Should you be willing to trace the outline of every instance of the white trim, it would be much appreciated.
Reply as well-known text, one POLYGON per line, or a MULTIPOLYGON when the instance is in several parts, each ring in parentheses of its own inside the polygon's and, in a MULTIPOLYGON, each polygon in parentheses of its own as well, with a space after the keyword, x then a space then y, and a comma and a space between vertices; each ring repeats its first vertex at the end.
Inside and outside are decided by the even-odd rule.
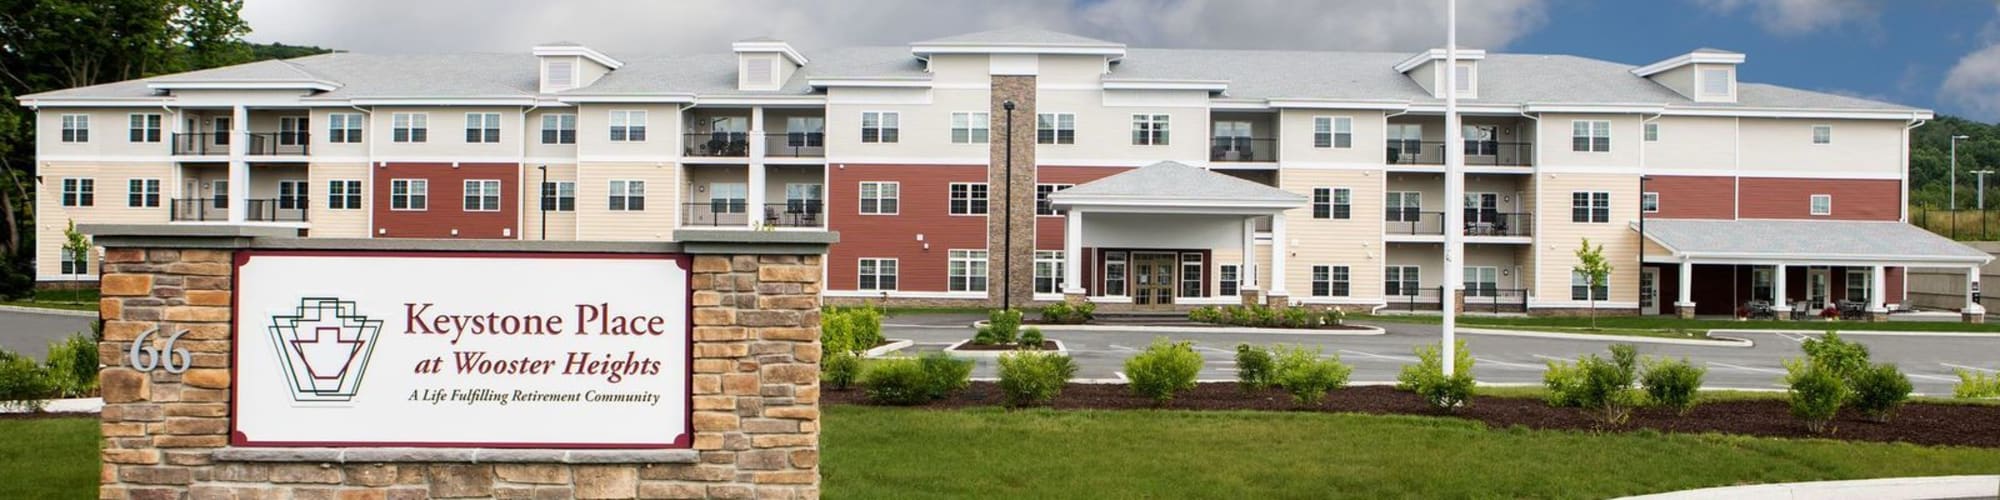
POLYGON ((885 275, 879 272, 883 261, 892 262, 895 268, 895 273, 887 275, 894 279, 899 289, 902 279, 899 273, 902 269, 899 258, 891 257, 859 257, 855 258, 856 266, 856 272, 855 279, 856 291, 863 292, 895 292, 898 288, 880 289, 880 278, 885 275), (859 289, 860 282, 863 275, 860 271, 862 261, 871 261, 875 261, 877 273, 873 275, 877 280, 878 289, 859 289))
POLYGON ((674 163, 728 163, 732 160, 745 160, 742 158, 710 158, 688 159, 682 157, 677 154, 671 155, 654 155, 638 154, 626 155, 604 154, 592 154, 586 155, 580 154, 576 157, 565 159, 556 156, 554 162, 563 163, 603 162, 612 163, 655 163, 659 164, 674 163))
MULTIPOLYGON (((1527 306, 1529 309, 1546 308, 1590 308, 1592 304, 1588 301, 1572 300, 1544 300, 1542 301, 1530 301, 1527 306)), ((1596 301, 1595 304, 1598 309, 1638 309, 1638 301, 1596 301)))
POLYGON ((1831 216, 1833 209, 1833 198, 1831 194, 1809 194, 1809 216, 1831 216), (1826 200, 1826 210, 1822 212, 1818 210, 1818 201, 1822 198, 1826 200))
MULTIPOLYGON (((949 182, 945 193, 947 198, 946 203, 947 215, 957 217, 987 217, 991 212, 993 195, 990 183, 986 182, 949 182), (976 200, 970 196, 972 191, 969 187, 974 185, 986 187, 985 193, 986 211, 978 213, 970 213, 971 201, 976 200), (960 185, 968 186, 965 191, 968 195, 966 207, 967 213, 952 213, 952 202, 957 201, 953 196, 953 188, 960 185)), ((901 192, 899 185, 899 197, 901 192)), ((899 199, 899 209, 901 204, 899 199)))
POLYGON ((1117 80, 1105 79, 1102 86, 1104 90, 1202 90, 1212 92, 1222 92, 1227 90, 1229 82, 1225 80, 1187 80, 1165 79, 1123 79, 1117 80))
POLYGON ((891 216, 900 215, 900 209, 902 205, 900 202, 902 191, 900 185, 900 181, 857 181, 857 195, 856 212, 857 216, 891 216), (866 184, 877 184, 877 195, 875 199, 878 201, 877 212, 871 213, 861 211, 861 189, 866 184), (886 212, 881 211, 880 200, 887 199, 881 196, 881 185, 892 184, 896 185, 896 196, 892 199, 896 199, 896 211, 886 212))
POLYGON ((912 54, 920 58, 927 58, 932 55, 943 54, 947 55, 960 54, 1042 54, 1065 55, 1100 55, 1115 58, 1121 58, 1127 54, 1123 45, 1077 45, 1055 44, 1044 45, 1032 44, 961 44, 945 42, 943 43, 924 43, 912 44, 911 49, 912 54))
POLYGON ((728 95, 699 96, 695 99, 694 104, 706 106, 764 106, 781 107, 798 106, 802 107, 823 106, 826 102, 824 96, 792 96, 788 95, 758 96, 728 95))
POLYGON ((613 70, 621 68, 623 63, 595 50, 582 46, 538 46, 533 48, 533 55, 540 57, 557 56, 568 56, 583 57, 613 70))
POLYGON ((77 97, 57 99, 46 99, 25 97, 18 100, 22 105, 31 109, 46 107, 158 107, 171 103, 174 99, 168 98, 109 98, 77 97))
POLYGON ((1895 174, 1840 170, 1804 171, 1705 169, 1669 169, 1649 168, 1645 175, 1666 177, 1687 176, 1715 177, 1768 178, 1795 179, 1849 179, 1894 180, 1900 179, 1900 175, 1895 174))
POLYGON ((1523 111, 1531 113, 1573 113, 1596 114, 1630 114, 1634 113, 1653 114, 1659 113, 1665 110, 1666 106, 1662 104, 1636 103, 1527 103, 1522 106, 1523 111))
POLYGON ((807 83, 808 87, 849 87, 872 88, 933 88, 933 81, 927 77, 843 77, 841 78, 826 78, 808 79, 807 83))
POLYGON ((1744 54, 1732 53, 1692 52, 1630 70, 1632 74, 1641 77, 1647 77, 1691 64, 1726 64, 1733 65, 1743 63, 1747 58, 1744 54))
POLYGON ((738 53, 779 53, 797 65, 802 66, 808 63, 808 59, 787 43, 780 41, 739 41, 732 44, 732 51, 738 53))
POLYGON ((133 156, 50 155, 40 155, 35 157, 36 163, 148 163, 167 164, 176 161, 202 161, 194 158, 204 158, 208 161, 214 161, 210 157, 190 157, 186 160, 179 160, 167 155, 161 154, 159 155, 133 156))
POLYGON ((1407 100, 1368 100, 1334 99, 1290 98, 1272 99, 1267 101, 1270 108, 1330 109, 1383 110, 1393 110, 1398 111, 1408 109, 1412 104, 1407 100))
MULTIPOLYGON (((1394 67, 1398 73, 1407 73, 1425 63, 1447 58, 1447 51, 1442 48, 1433 48, 1413 55, 1401 61, 1394 67)), ((1484 50, 1459 48, 1451 56, 1460 61, 1473 61, 1482 60, 1486 54, 1484 50)))
POLYGON ((354 106, 521 106, 523 107, 537 105, 536 99, 531 97, 450 98, 406 97, 383 97, 379 98, 359 98, 348 100, 346 104, 354 106))
POLYGON ((1385 305, 1386 301, 1381 298, 1334 297, 1299 296, 1292 297, 1292 302, 1303 305, 1357 305, 1378 306, 1385 305))
POLYGON ((1891 110, 1845 110, 1829 108, 1762 108, 1699 106, 1668 106, 1660 113, 1667 116, 1696 116, 1752 118, 1795 118, 1850 119, 1915 120, 1928 120, 1934 118, 1932 111, 1919 109, 1891 110))
MULTIPOLYGON (((383 156, 374 158, 374 162, 378 167, 382 163, 494 163, 519 164, 523 158, 516 156, 383 156)), ((314 157, 313 162, 330 162, 326 159, 314 157)), ((492 143, 472 143, 476 144, 494 144, 492 143)))
POLYGON ((690 104, 695 102, 696 95, 687 93, 660 93, 656 94, 618 95, 567 94, 555 97, 556 101, 564 104, 587 103, 667 103, 690 104))
MULTIPOLYGON (((986 157, 946 158, 915 156, 905 158, 895 157, 828 157, 824 163, 834 164, 836 168, 843 168, 846 164, 865 165, 919 165, 985 167, 989 164, 986 157)), ((728 163, 717 159, 703 158, 689 163, 728 163)), ((898 144, 896 143, 863 143, 867 144, 898 144)))
POLYGON ((146 87, 153 90, 297 90, 330 91, 341 88, 340 83, 324 80, 226 80, 149 82, 146 87))

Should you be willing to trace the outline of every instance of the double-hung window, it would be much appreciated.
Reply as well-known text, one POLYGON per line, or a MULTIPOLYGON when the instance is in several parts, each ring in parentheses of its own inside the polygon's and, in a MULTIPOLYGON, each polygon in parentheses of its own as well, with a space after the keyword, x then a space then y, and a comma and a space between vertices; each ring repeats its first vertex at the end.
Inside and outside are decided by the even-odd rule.
POLYGON ((899 213, 899 182, 881 182, 872 181, 860 183, 859 190, 860 199, 858 205, 860 214, 877 215, 891 215, 899 213))
POLYGON ((355 210, 362 209, 362 193, 360 180, 333 180, 328 182, 328 208, 336 210, 355 210))
POLYGON ((899 143, 899 112, 874 112, 862 112, 861 129, 861 143, 899 143))
POLYGON ((1123 296, 1127 295, 1128 252, 1104 252, 1103 294, 1107 296, 1123 296))
POLYGON ((333 113, 328 115, 328 122, 329 130, 328 143, 361 143, 363 139, 363 122, 362 115, 358 113, 333 113))
POLYGON ((717 214, 737 214, 746 213, 747 203, 748 183, 717 182, 709 184, 709 195, 710 213, 717 214))
POLYGON ((501 126, 499 113, 466 113, 466 143, 500 143, 500 136, 501 126))
POLYGON ((130 114, 129 119, 129 130, 128 141, 135 143, 161 143, 162 115, 158 114, 130 114))
POLYGON ((1750 299, 1768 301, 1773 300, 1774 282, 1774 268, 1763 266, 1752 268, 1752 291, 1750 299))
POLYGON ((212 119, 213 141, 214 145, 221 145, 225 146, 230 144, 233 137, 232 117, 216 117, 212 119))
POLYGON ((1073 184, 1038 184, 1036 187, 1036 212, 1038 216, 1056 216, 1061 215, 1064 213, 1055 209, 1048 197, 1056 192, 1073 187, 1073 184))
POLYGON ((987 144, 990 139, 990 114, 985 112, 954 112, 951 116, 951 134, 952 142, 956 144, 987 144))
POLYGON ((62 206, 69 207, 89 207, 94 206, 94 178, 63 178, 62 183, 62 206))
POLYGON ((576 183, 572 181, 552 181, 541 183, 541 211, 571 212, 575 210, 575 193, 576 183))
POLYGON ((278 145, 283 146, 301 146, 309 144, 309 117, 303 116, 293 116, 291 117, 280 117, 279 122, 278 145))
POLYGON ((392 142, 399 143, 427 143, 428 131, 428 113, 392 113, 392 142))
POLYGON ((819 148, 824 147, 825 118, 821 117, 787 117, 786 146, 790 148, 819 148))
POLYGON ((1071 113, 1038 113, 1037 118, 1037 144, 1075 144, 1075 115, 1071 113))
POLYGON ((1180 263, 1180 278, 1179 297, 1206 297, 1205 279, 1204 281, 1206 267, 1204 263, 1203 254, 1197 253, 1182 253, 1180 263))
POLYGON ((1609 152, 1611 145, 1611 122, 1598 120, 1577 120, 1572 122, 1572 150, 1576 152, 1609 152))
POLYGON ((1845 297, 1848 301, 1871 302, 1870 295, 1872 291, 1872 269, 1864 268, 1857 269, 1847 269, 1845 273, 1845 297))
POLYGON ((463 205, 463 210, 470 212, 482 212, 499 211, 501 207, 501 184, 500 180, 484 179, 464 180, 463 205))
POLYGON ((84 275, 89 273, 88 265, 90 250, 76 251, 65 248, 60 251, 60 275, 84 275))
POLYGON ((949 188, 949 215, 986 215, 988 211, 988 185, 984 183, 950 183, 949 188))
POLYGON ((1312 216, 1316 219, 1338 219, 1343 220, 1351 218, 1351 190, 1347 188, 1314 188, 1312 200, 1312 216))
POLYGON ((609 192, 608 209, 612 211, 645 211, 645 180, 610 180, 609 185, 609 192))
POLYGON ((1311 269, 1311 294, 1316 297, 1342 297, 1349 296, 1351 292, 1351 281, 1350 270, 1348 266, 1314 265, 1311 269))
POLYGON ((857 279, 857 289, 869 291, 893 291, 897 289, 899 259, 885 258, 862 258, 858 260, 857 279))
POLYGON ((1466 296, 1473 297, 1498 297, 1498 268, 1489 266, 1463 266, 1464 285, 1466 290, 1466 296))
POLYGON ((66 114, 61 116, 61 143, 84 143, 89 141, 89 115, 79 114, 66 114))
POLYGON ((1132 114, 1133 129, 1132 145, 1167 145, 1169 141, 1169 115, 1163 114, 1132 114))
POLYGON ((1351 117, 1342 116, 1336 117, 1314 117, 1314 148, 1351 148, 1353 136, 1352 128, 1353 122, 1351 117))
POLYGON ((1608 279, 1602 283, 1590 283, 1591 279, 1590 274, 1572 271, 1571 300, 1584 301, 1595 300, 1599 301, 1608 300, 1608 279))
POLYGON ((160 193, 161 183, 159 179, 130 179, 128 183, 128 207, 142 208, 147 207, 160 207, 160 193))
POLYGON ((576 144, 576 114, 563 114, 553 113, 543 115, 541 119, 541 132, 540 142, 544 144, 557 145, 576 144))
POLYGON ((1034 293, 1045 294, 1051 294, 1060 293, 1064 277, 1064 251, 1036 250, 1034 257, 1034 293))
POLYGON ((303 210, 309 208, 309 186, 308 181, 300 180, 282 180, 278 182, 279 194, 277 200, 278 209, 291 210, 303 210))
POLYGON ((1419 222, 1422 214, 1422 200, 1420 192, 1385 192, 1385 220, 1392 222, 1419 222))
POLYGON ((1385 130, 1389 152, 1389 163, 1414 163, 1418 161, 1423 153, 1422 137, 1423 133, 1421 124, 1408 124, 1390 123, 1385 130))
POLYGON ((1660 124, 1656 122, 1648 122, 1644 124, 1643 133, 1643 140, 1646 142, 1656 142, 1659 140, 1660 124))
POLYGON ((1608 223, 1610 218, 1610 194, 1606 192, 1587 192, 1580 191, 1572 193, 1572 223, 1608 223))
POLYGON ((983 292, 987 290, 988 265, 988 250, 949 250, 948 255, 948 290, 955 292, 983 292))
POLYGON ((610 111, 609 120, 609 140, 615 142, 641 142, 646 140, 647 112, 643 110, 616 110, 610 111))
POLYGON ((1219 296, 1238 296, 1240 293, 1241 278, 1239 265, 1233 264, 1223 264, 1218 267, 1217 275, 1218 291, 1219 296))
POLYGON ((1420 268, 1416 266, 1384 266, 1384 293, 1388 296, 1417 296, 1420 292, 1420 268))
POLYGON ((391 210, 409 210, 416 211, 427 210, 428 186, 428 179, 391 179, 391 185, 390 206, 391 210))

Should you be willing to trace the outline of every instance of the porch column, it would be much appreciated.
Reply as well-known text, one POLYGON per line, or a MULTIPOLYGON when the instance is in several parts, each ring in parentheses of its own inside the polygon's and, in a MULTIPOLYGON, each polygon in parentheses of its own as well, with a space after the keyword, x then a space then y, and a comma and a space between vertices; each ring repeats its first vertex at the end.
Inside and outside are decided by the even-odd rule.
POLYGON ((1251 216, 1244 219, 1242 223, 1242 235, 1241 242, 1242 250, 1239 267, 1239 290, 1257 290, 1260 284, 1257 279, 1255 250, 1256 216, 1251 216))
POLYGON ((747 163, 747 179, 746 208, 747 218, 751 227, 761 227, 765 221, 766 175, 764 160, 767 146, 764 133, 764 111, 761 106, 751 107, 751 121, 748 133, 749 149, 747 163))
POLYGON ((1981 302, 1981 287, 1980 283, 1982 271, 1981 267, 1975 265, 1967 269, 1966 281, 1965 302, 1961 311, 1964 322, 1969 323, 1985 323, 1985 311, 1981 302))
POLYGON ((1871 277, 1868 310, 1871 321, 1886 321, 1888 312, 1885 306, 1886 292, 1886 266, 1877 265, 1871 267, 1871 277))
POLYGON ((1082 248, 1084 211, 1079 210, 1070 210, 1065 217, 1066 223, 1066 229, 1064 237, 1064 250, 1063 261, 1064 269, 1062 289, 1062 294, 1082 296, 1086 293, 1085 289, 1082 285, 1082 263, 1085 259, 1082 248))
POLYGON ((1680 264, 1678 275, 1678 297, 1675 304, 1677 315, 1682 318, 1687 319, 1694 318, 1695 304, 1691 299, 1691 286, 1692 262, 1684 259, 1680 264))
POLYGON ((1283 212, 1272 215, 1272 259, 1271 280, 1267 296, 1273 303, 1288 304, 1289 294, 1286 289, 1286 265, 1288 250, 1288 240, 1286 226, 1286 217, 1283 212))
POLYGON ((1773 306, 1779 310, 1777 314, 1780 319, 1787 318, 1792 308, 1788 301, 1787 292, 1787 280, 1786 276, 1787 266, 1783 264, 1776 264, 1774 268, 1775 274, 1773 280, 1774 289, 1773 294, 1773 306))
POLYGON ((243 223, 247 218, 247 204, 250 189, 249 170, 246 159, 249 141, 247 108, 241 105, 233 106, 230 135, 228 173, 227 219, 231 223, 243 223))

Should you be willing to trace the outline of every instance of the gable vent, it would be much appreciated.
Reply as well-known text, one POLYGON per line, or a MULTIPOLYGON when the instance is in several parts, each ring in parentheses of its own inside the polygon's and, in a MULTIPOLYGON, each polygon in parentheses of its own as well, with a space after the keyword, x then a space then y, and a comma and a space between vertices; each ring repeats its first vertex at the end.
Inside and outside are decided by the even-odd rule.
POLYGON ((747 70, 746 81, 758 85, 775 85, 776 62, 775 58, 767 58, 760 60, 752 60, 747 65, 747 70))
POLYGON ((550 87, 561 88, 568 88, 574 86, 574 63, 570 61, 550 61, 547 66, 548 76, 548 83, 550 87))

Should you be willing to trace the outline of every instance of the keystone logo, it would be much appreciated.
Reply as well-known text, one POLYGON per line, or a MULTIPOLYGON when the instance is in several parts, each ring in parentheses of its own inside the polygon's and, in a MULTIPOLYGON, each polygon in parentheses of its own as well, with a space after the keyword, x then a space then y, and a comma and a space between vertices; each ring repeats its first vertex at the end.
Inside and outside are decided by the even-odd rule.
POLYGON ((299 402, 343 402, 351 400, 358 391, 374 346, 382 327, 382 321, 368 318, 356 312, 354 302, 334 298, 301 298, 293 314, 273 316, 269 332, 294 399, 299 402))

